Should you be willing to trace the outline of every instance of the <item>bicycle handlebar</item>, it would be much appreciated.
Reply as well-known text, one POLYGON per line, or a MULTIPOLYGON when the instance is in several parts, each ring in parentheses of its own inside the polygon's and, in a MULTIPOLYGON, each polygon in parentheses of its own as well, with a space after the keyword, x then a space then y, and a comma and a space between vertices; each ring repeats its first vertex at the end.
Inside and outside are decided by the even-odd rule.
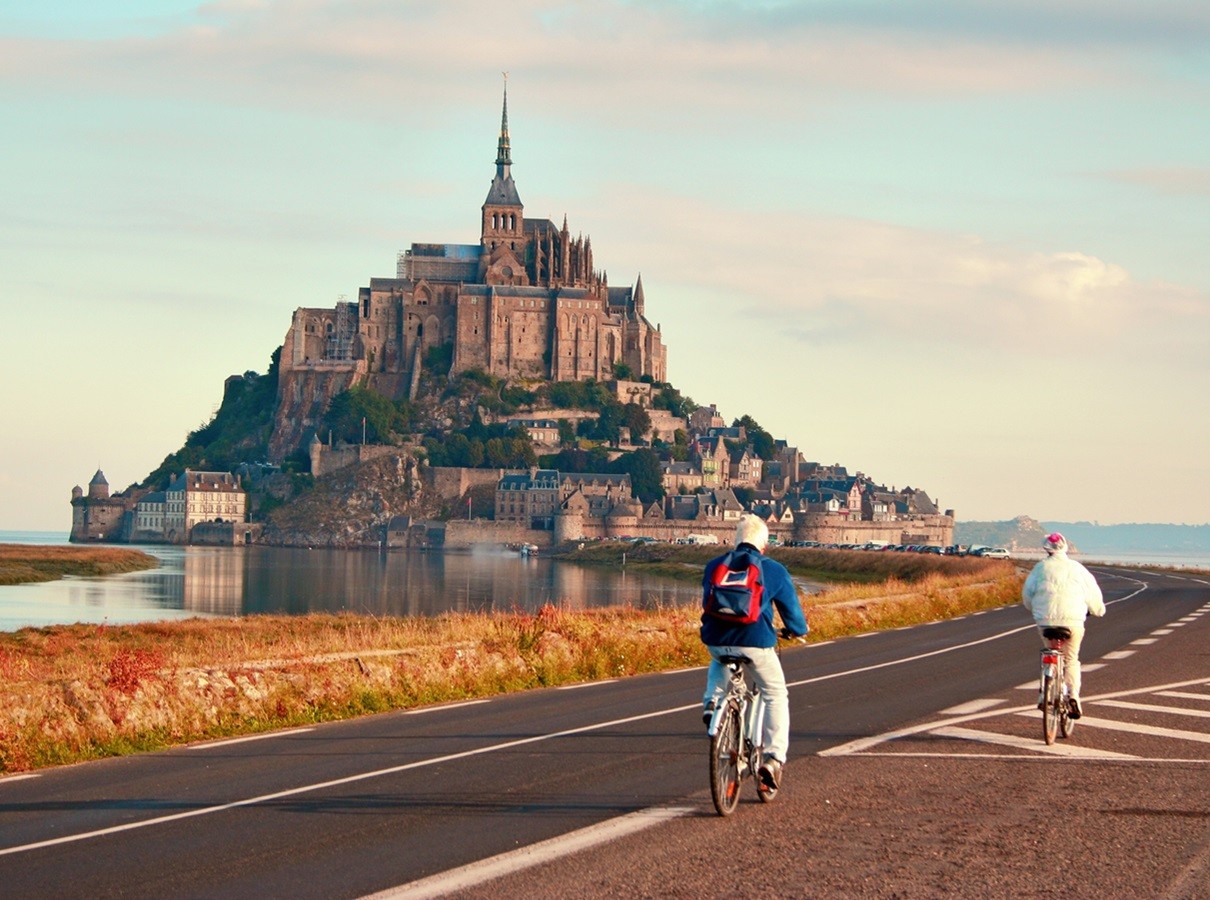
POLYGON ((778 635, 782 640, 795 643, 806 643, 807 638, 805 634, 797 634, 791 631, 787 628, 784 627, 779 630, 778 635))

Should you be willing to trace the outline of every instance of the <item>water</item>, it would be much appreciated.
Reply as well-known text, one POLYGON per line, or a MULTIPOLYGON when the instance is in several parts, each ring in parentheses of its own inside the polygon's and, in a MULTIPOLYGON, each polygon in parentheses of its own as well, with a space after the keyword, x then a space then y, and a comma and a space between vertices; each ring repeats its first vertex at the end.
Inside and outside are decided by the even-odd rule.
MULTIPOLYGON (((52 582, 0 587, 0 631, 78 622, 120 624, 198 617, 348 611, 376 615, 432 615, 447 611, 534 610, 549 602, 568 609, 628 605, 642 608, 700 602, 699 586, 621 569, 586 567, 540 558, 528 559, 498 548, 465 553, 345 551, 263 547, 191 547, 145 545, 136 547, 159 558, 158 569, 100 578, 67 578, 52 582)), ((0 532, 0 543, 64 544, 66 533, 0 532)))

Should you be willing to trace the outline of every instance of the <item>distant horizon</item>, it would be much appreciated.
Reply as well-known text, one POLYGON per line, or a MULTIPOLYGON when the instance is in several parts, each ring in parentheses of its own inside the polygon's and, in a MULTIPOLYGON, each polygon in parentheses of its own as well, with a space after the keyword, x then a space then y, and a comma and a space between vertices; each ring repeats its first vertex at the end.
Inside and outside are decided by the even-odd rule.
MULTIPOLYGON (((968 524, 997 524, 1010 523, 1024 516, 1045 525, 1053 525, 1057 526, 1070 525, 1101 528, 1144 527, 1201 528, 1210 527, 1210 522, 1196 523, 1150 522, 1130 522, 1106 523, 1087 520, 1069 520, 1041 518, 1024 514, 1001 519, 971 519, 955 518, 955 525, 968 524)), ((0 534, 41 534, 70 535, 70 522, 65 528, 34 527, 18 528, 0 527, 0 534)), ((70 511, 68 517, 70 521, 70 511)))

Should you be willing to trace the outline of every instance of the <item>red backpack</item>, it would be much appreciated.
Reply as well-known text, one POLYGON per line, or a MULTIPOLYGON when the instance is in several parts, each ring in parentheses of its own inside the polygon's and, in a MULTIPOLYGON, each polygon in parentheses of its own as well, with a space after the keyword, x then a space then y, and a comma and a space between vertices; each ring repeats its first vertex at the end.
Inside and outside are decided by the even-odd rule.
POLYGON ((707 615, 736 624, 753 624, 760 618, 763 589, 760 566, 750 562, 739 569, 731 569, 733 553, 727 553, 711 573, 711 582, 705 589, 703 599, 703 610, 707 615))

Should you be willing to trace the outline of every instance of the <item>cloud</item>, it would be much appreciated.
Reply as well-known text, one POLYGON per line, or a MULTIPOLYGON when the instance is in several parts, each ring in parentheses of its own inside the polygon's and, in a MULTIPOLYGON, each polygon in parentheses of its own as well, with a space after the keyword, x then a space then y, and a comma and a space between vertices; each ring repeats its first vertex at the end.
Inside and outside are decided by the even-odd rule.
MULTIPOLYGON (((896 13, 898 7, 834 4, 639 4, 610 0, 585 3, 519 0, 504 17, 488 0, 447 0, 443 3, 309 0, 269 3, 231 0, 202 7, 193 21, 165 33, 86 41, 0 39, 0 79, 30 78, 140 95, 207 97, 292 108, 324 107, 348 115, 439 115, 503 69, 544 84, 553 103, 582 103, 588 95, 598 116, 608 106, 672 111, 706 105, 746 115, 802 116, 811 103, 834 102, 838 91, 955 96, 1046 91, 1124 77, 1120 56, 1095 49, 1075 53, 1053 41, 1029 42, 1030 32, 1049 34, 1056 13, 1036 4, 1025 13, 1008 4, 915 4, 911 17, 896 13), (1005 38, 1005 21, 1033 23, 1010 30, 1022 36, 1005 38)), ((1083 13, 1082 4, 1062 4, 1069 18, 1083 13)))
POLYGON ((1210 196, 1210 168, 1184 167, 1158 167, 1119 171, 1107 173, 1104 177, 1110 180, 1146 187, 1158 193, 1176 196, 1210 196))
MULTIPOLYGON (((649 189, 644 200, 645 223, 636 225, 628 207, 609 208, 606 235, 594 227, 594 246, 610 246, 624 257, 640 258, 661 233, 678 235, 660 244, 658 278, 719 296, 749 316, 789 324, 789 331, 804 342, 855 345, 885 342, 906 346, 963 347, 972 353, 989 351, 1041 356, 1123 353, 1162 356, 1205 353, 1204 335, 1210 332, 1210 296, 1189 286, 1136 280, 1124 266, 1078 250, 1039 251, 985 241, 978 237, 865 220, 716 208, 697 198, 652 195, 649 189)), ((609 194, 630 198, 639 192, 620 187, 609 194)))

